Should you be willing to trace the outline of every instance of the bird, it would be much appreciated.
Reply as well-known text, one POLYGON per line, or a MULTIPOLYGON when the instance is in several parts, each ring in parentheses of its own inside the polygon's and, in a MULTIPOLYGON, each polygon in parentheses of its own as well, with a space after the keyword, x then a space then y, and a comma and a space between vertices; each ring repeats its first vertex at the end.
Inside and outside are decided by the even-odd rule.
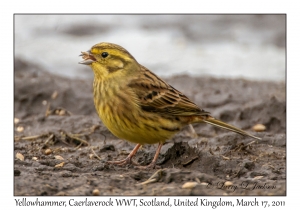
POLYGON ((147 169, 160 168, 156 164, 161 148, 166 141, 171 138, 185 126, 196 123, 205 123, 232 131, 242 135, 251 137, 258 140, 262 139, 250 134, 234 126, 214 118, 211 114, 198 106, 187 97, 144 66, 138 63, 136 59, 124 48, 116 44, 104 42, 93 45, 88 51, 82 51, 80 55, 84 59, 78 63, 90 66, 94 73, 93 90, 94 105, 99 117, 103 123, 116 137, 137 144, 125 159, 116 161, 107 161, 107 163, 122 166, 132 164, 141 169, 147 169), (152 161, 149 165, 142 166, 132 160, 140 147, 145 144, 158 144, 156 152, 152 161))

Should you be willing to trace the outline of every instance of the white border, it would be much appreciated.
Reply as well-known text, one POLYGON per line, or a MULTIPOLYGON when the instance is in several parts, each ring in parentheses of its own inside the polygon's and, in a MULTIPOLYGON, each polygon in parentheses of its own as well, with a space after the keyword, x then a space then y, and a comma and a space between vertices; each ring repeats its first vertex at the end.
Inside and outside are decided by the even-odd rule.
MULTIPOLYGON (((16 209, 13 193, 13 167, 12 163, 13 149, 12 138, 13 130, 13 55, 13 13, 83 13, 87 12, 98 13, 239 13, 287 13, 287 69, 287 117, 288 121, 287 128, 287 156, 288 162, 287 197, 257 197, 261 200, 283 200, 287 203, 285 207, 294 207, 298 206, 299 188, 299 182, 298 177, 299 169, 298 152, 299 148, 296 144, 300 143, 297 131, 299 125, 296 121, 299 117, 299 78, 298 74, 299 70, 299 51, 300 47, 299 42, 300 38, 299 34, 300 18, 297 10, 298 6, 295 1, 284 2, 272 1, 242 1, 238 0, 234 1, 171 1, 153 0, 146 3, 143 1, 132 1, 128 0, 124 1, 95 1, 91 0, 87 1, 63 1, 39 2, 30 0, 24 1, 17 0, 12 2, 6 1, 1 6, 1 50, 1 94, 2 98, 1 103, 2 114, 1 119, 1 128, 2 132, 1 139, 1 190, 0 195, 1 199, 0 204, 4 209, 9 208, 16 209)), ((47 197, 47 199, 64 200, 70 199, 70 197, 47 197)), ((227 200, 235 200, 237 197, 228 197, 227 200)), ((251 199, 255 197, 242 197, 246 199, 251 199)), ((207 197, 210 199, 215 199, 218 197, 207 197)), ((90 199, 99 199, 92 196, 90 199)), ((129 209, 133 207, 122 207, 129 209)))

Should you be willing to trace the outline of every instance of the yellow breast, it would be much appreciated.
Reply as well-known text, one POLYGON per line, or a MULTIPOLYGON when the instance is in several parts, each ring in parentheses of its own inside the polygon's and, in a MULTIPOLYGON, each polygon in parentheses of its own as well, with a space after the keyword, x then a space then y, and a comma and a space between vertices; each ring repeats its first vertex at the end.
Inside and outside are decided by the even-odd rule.
POLYGON ((121 89, 117 84, 107 89, 106 84, 94 84, 94 103, 99 116, 104 124, 113 134, 119 138, 127 140, 131 142, 142 144, 153 144, 165 141, 171 137, 180 130, 181 126, 179 122, 169 118, 165 118, 159 114, 151 113, 142 110, 133 92, 130 92, 130 89, 121 89))

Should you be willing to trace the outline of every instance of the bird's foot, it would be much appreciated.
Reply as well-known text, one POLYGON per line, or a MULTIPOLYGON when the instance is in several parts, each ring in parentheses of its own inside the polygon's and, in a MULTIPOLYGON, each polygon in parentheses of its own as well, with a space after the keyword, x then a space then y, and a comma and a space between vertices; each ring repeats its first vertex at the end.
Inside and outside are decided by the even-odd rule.
POLYGON ((163 143, 160 143, 157 149, 154 157, 152 161, 149 165, 145 166, 135 166, 135 168, 142 169, 153 169, 157 168, 155 169, 160 169, 161 167, 157 165, 156 164, 157 159, 160 152, 161 148, 163 145, 163 143))
POLYGON ((110 164, 122 166, 131 164, 139 166, 139 164, 132 160, 133 155, 134 156, 141 145, 139 144, 137 144, 130 154, 124 159, 119 161, 107 161, 108 164, 110 164))

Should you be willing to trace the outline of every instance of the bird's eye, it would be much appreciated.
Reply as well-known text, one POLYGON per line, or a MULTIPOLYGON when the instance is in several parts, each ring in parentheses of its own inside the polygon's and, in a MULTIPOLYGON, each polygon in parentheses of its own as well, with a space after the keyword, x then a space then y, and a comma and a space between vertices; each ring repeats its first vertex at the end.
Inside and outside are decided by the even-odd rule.
POLYGON ((104 52, 100 55, 104 58, 106 58, 109 54, 106 52, 104 52))

